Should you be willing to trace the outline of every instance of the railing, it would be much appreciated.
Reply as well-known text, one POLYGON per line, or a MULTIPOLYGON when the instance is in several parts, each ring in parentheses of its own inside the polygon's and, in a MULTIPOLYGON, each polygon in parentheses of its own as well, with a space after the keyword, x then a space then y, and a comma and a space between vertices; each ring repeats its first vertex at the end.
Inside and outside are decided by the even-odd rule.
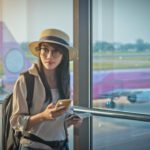
POLYGON ((105 109, 87 108, 78 106, 74 106, 73 110, 76 112, 83 113, 89 113, 96 116, 101 116, 105 117, 118 118, 132 120, 136 120, 141 121, 150 122, 150 115, 146 114, 133 113, 129 112, 116 111, 114 110, 105 109))

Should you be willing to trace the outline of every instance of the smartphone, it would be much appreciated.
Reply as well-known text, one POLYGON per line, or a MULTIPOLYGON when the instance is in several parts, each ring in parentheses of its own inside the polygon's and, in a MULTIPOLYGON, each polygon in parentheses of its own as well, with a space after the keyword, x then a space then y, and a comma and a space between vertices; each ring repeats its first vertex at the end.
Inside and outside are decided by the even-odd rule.
POLYGON ((69 99, 61 99, 57 101, 56 106, 56 107, 65 106, 67 109, 71 103, 71 100, 69 99))

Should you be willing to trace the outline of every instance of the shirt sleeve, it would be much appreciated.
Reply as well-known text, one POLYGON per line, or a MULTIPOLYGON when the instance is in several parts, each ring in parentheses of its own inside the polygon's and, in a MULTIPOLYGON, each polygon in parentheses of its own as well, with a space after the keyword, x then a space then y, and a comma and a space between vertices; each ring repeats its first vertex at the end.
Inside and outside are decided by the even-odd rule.
POLYGON ((12 115, 10 119, 10 123, 12 127, 16 130, 20 131, 24 132, 22 131, 26 130, 26 129, 28 122, 30 116, 29 115, 29 113, 26 99, 27 95, 27 92, 26 87, 25 80, 23 76, 20 76, 16 82, 14 86, 13 95, 13 108, 12 115))

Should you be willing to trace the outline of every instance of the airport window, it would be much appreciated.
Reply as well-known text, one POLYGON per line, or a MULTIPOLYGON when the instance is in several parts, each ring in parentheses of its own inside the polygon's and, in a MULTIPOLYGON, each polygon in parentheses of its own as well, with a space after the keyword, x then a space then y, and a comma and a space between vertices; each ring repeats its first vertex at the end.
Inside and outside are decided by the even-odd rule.
MULTIPOLYGON (((73 45, 73 0, 62 0, 64 1, 56 0, 16 0, 11 1, 7 0, 0 0, 0 102, 2 103, 4 98, 13 90, 13 87, 18 75, 26 70, 30 67, 32 62, 36 61, 36 58, 32 55, 28 49, 28 42, 35 40, 39 40, 39 35, 42 30, 48 28, 57 28, 66 32, 70 37, 71 45, 73 45)), ((72 84, 73 78, 73 65, 70 61, 71 79, 71 96, 73 96, 73 82, 72 84)), ((1 120, 2 116, 0 110, 0 130, 1 128, 1 120)), ((69 134, 72 136, 72 129, 69 134)), ((1 142, 0 144, 0 150, 1 148, 1 142)), ((0 109, 1 111, 1 104, 0 109)))
POLYGON ((92 26, 93 33, 92 35, 93 39, 92 43, 93 61, 92 65, 93 67, 93 89, 92 87, 93 95, 93 108, 103 108, 123 111, 127 111, 141 113, 149 113, 150 91, 150 70, 149 72, 150 64, 150 35, 149 28, 150 24, 149 17, 149 7, 150 2, 146 0, 142 1, 138 0, 137 1, 131 0, 93 0, 93 8, 92 15, 93 19, 92 26))
POLYGON ((131 94, 135 94, 149 91, 149 78, 147 73, 149 68, 148 57, 149 50, 143 51, 145 50, 139 51, 140 46, 139 42, 143 39, 143 44, 149 43, 148 22, 149 1, 142 1, 104 0, 73 0, 79 3, 76 14, 78 19, 77 30, 75 30, 77 44, 79 48, 79 64, 77 72, 79 79, 79 94, 78 103, 79 107, 74 108, 76 112, 92 114, 89 119, 85 119, 83 124, 80 128, 74 130, 75 143, 75 148, 79 149, 96 150, 102 149, 109 150, 114 149, 118 150, 135 149, 141 150, 142 149, 146 150, 150 147, 148 140, 150 136, 148 124, 150 119, 149 112, 149 101, 137 101, 140 99, 134 99, 131 94), (140 28, 138 32, 133 32, 136 28, 140 28), (89 81, 91 76, 93 80, 89 81), (135 24, 132 22, 140 22, 135 24), (122 31, 126 29, 126 32, 122 31), (89 62, 91 61, 92 65, 89 62))
POLYGON ((150 39, 149 28, 150 24, 149 17, 149 0, 125 0, 62 0, 64 1, 56 0, 29 0, 15 0, 11 1, 7 0, 0 0, 0 30, 0 101, 6 96, 4 92, 10 92, 19 73, 27 69, 36 59, 27 50, 27 46, 28 42, 37 39, 42 28, 55 27, 63 30, 69 34, 71 38, 71 42, 77 47, 78 55, 74 62, 70 62, 71 70, 71 95, 74 100, 75 105, 74 110, 78 113, 87 113, 82 125, 78 128, 69 128, 69 138, 70 150, 84 149, 89 150, 97 150, 101 149, 109 150, 113 149, 124 150, 128 149, 145 150, 149 149, 149 139, 150 135, 149 130, 149 115, 150 87, 150 74, 149 70, 150 66, 150 39), (14 67, 16 56, 20 63, 14 67), (56 8, 60 10, 54 15, 56 8), (10 56, 12 59, 10 63, 10 56))
POLYGON ((133 149, 140 150, 148 150, 150 147, 148 140, 150 136, 149 126, 149 122, 143 122, 131 120, 126 119, 126 120, 119 118, 121 119, 113 118, 109 117, 109 118, 94 116, 93 119, 93 150, 128 150, 135 150, 133 149))
MULTIPOLYGON (((73 42, 73 2, 69 0, 60 1, 58 0, 55 1, 51 0, 43 0, 45 1, 37 0, 33 0, 29 1, 23 0, 22 1, 16 0, 12 1, 6 0, 5 1, 1 0, 0 3, 1 3, 0 8, 1 6, 0 13, 0 100, 4 99, 5 95, 12 91, 14 83, 16 80, 20 72, 27 70, 36 59, 30 52, 28 49, 28 42, 35 40, 39 40, 39 35, 42 30, 46 28, 57 28, 64 31, 69 34, 70 38, 72 44, 73 42), (59 11, 55 10, 56 6, 59 11), (16 59, 19 63, 16 63, 16 59)), ((72 84, 73 76, 72 72, 73 68, 72 62, 70 62, 71 78, 71 91, 73 91, 73 82, 72 84)))

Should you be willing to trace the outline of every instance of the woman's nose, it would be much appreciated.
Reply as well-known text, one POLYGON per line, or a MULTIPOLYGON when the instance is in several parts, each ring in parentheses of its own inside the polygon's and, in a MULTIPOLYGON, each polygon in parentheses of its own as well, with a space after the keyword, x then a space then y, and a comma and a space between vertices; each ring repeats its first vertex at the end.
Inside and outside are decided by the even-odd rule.
POLYGON ((47 54, 47 58, 51 58, 52 56, 52 51, 49 51, 47 54))

